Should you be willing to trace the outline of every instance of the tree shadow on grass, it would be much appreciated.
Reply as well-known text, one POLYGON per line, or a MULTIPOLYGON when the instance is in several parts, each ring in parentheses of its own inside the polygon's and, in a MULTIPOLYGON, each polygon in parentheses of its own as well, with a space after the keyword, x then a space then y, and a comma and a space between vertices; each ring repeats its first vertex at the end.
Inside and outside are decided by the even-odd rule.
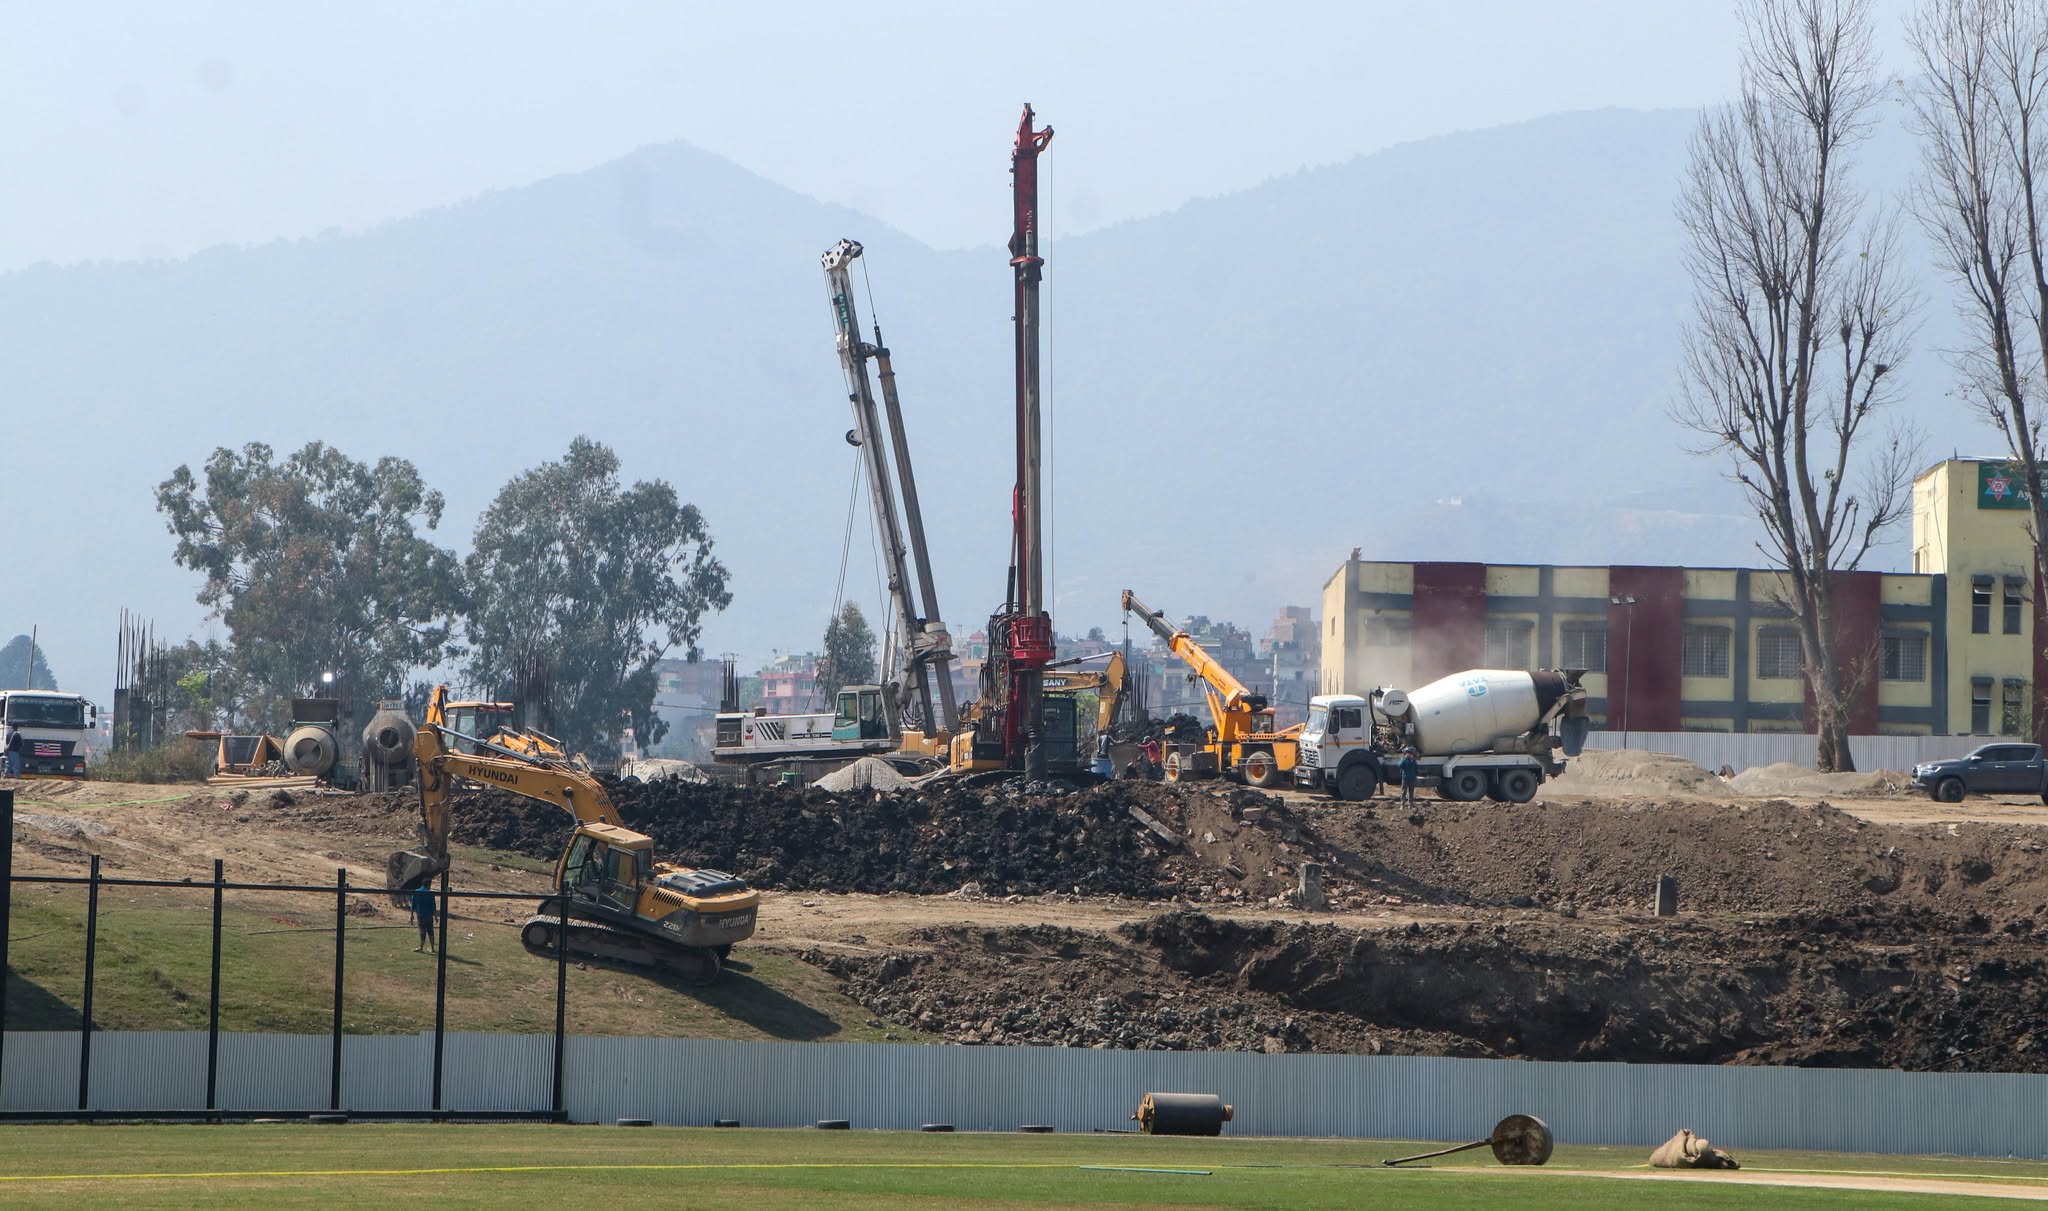
POLYGON ((5 1026, 8 1031, 39 1031, 78 1030, 83 1022, 77 1007, 40 985, 20 975, 10 965, 5 974, 5 989, 6 1005, 5 1026))

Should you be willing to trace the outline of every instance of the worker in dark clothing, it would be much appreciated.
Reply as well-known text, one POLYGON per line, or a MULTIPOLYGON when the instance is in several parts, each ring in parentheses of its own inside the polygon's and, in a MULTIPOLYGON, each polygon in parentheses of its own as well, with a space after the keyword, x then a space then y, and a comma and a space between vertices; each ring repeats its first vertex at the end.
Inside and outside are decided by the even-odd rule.
POLYGON ((1416 803, 1416 789, 1419 767, 1415 749, 1411 747, 1406 747, 1397 765, 1401 784, 1401 805, 1412 806, 1416 803))
POLYGON ((423 884, 413 890, 411 902, 412 910, 416 918, 421 942, 416 948, 416 952, 423 952, 435 946, 434 925, 436 898, 429 885, 423 884))
POLYGON ((5 743, 5 772, 9 778, 19 778, 23 772, 25 742, 20 733, 18 725, 9 723, 5 743))

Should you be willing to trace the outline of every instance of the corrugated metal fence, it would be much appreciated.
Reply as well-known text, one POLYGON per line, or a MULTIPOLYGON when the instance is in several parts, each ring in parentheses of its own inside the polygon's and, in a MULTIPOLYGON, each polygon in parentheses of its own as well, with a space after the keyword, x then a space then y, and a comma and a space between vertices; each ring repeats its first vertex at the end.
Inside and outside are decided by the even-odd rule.
MULTIPOLYGON (((1600 731, 1589 734, 1586 747, 1605 750, 1634 749, 1682 756, 1712 771, 1725 765, 1738 770, 1786 762, 1813 768, 1817 758, 1816 737, 1801 733, 1756 733, 1600 731)), ((1850 751, 1859 770, 1910 771, 1916 763, 1960 755, 1997 738, 1964 736, 1850 736, 1850 751)))
MULTIPOLYGON (((566 1055, 566 1107, 574 1122, 639 1117, 688 1126, 731 1117, 751 1126, 804 1126, 822 1118, 848 1118, 856 1128, 908 1129, 943 1121, 965 1130, 1005 1130, 1040 1122, 1069 1133, 1121 1127, 1147 1090, 1216 1092, 1238 1107, 1231 1134, 1424 1139, 1480 1139, 1508 1112, 1536 1113, 1569 1142, 1649 1147, 1684 1125, 1736 1147, 2048 1158, 2048 1076, 1743 1067, 1556 1063, 1428 1058, 850 1044, 748 1043, 689 1039, 571 1038, 566 1055)), ((92 1106, 103 1109, 189 1109, 203 1104, 204 1033, 112 1032, 95 1035, 92 1106)), ((227 1110, 321 1109, 327 1101, 328 1039, 322 1036, 222 1035, 221 1104, 227 1110)), ((451 1112, 547 1108, 552 1074, 550 1036, 451 1033, 447 1037, 447 1104, 451 1112)), ((344 1105, 361 1112, 426 1109, 431 1035, 350 1036, 344 1050, 344 1105)), ((69 1110, 76 1106, 77 1034, 9 1032, 0 1084, 0 1111, 69 1110)))

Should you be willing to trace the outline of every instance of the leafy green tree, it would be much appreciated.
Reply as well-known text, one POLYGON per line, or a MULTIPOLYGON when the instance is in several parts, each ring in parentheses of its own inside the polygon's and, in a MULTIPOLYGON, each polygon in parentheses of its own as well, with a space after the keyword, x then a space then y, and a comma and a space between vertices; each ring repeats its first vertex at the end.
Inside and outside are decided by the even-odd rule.
POLYGON ((33 684, 29 678, 29 651, 32 639, 27 633, 16 636, 0 649, 0 689, 15 689, 26 688, 55 691, 59 688, 46 660, 46 653, 40 645, 36 645, 33 684))
POLYGON ((824 653, 819 662, 816 675, 818 688, 827 704, 832 704, 839 689, 847 685, 872 684, 877 676, 876 637, 856 604, 849 601, 829 623, 823 638, 824 653))
POLYGON ((696 654, 703 616, 730 605, 726 568, 712 554, 713 542, 700 512, 661 479, 621 485, 618 456, 603 444, 578 436, 563 458, 524 472, 506 484, 482 518, 466 566, 472 594, 466 629, 472 652, 467 671, 474 686, 494 696, 520 698, 523 687, 545 684, 547 702, 521 704, 539 710, 538 722, 578 751, 616 754, 621 726, 629 722, 644 749, 651 752, 667 729, 653 709, 657 663, 675 646, 696 654))
POLYGON ((222 666, 237 683, 239 711, 268 726, 281 726, 290 697, 320 692, 342 697, 354 719, 367 718, 366 704, 405 685, 407 673, 457 653, 450 643, 462 600, 461 567, 453 554, 418 533, 438 526, 443 509, 442 494, 427 489, 412 462, 390 456, 367 466, 318 441, 278 462, 263 443, 216 449, 197 476, 183 464, 157 488, 157 503, 177 541, 175 562, 205 575, 198 599, 224 621, 230 636, 222 666))

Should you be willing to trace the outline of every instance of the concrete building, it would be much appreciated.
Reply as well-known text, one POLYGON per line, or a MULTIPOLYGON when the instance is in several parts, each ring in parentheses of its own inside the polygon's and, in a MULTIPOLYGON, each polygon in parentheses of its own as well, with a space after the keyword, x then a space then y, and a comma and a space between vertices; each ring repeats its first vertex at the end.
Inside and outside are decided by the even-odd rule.
MULTIPOLYGON (((1781 573, 1753 569, 1366 562, 1355 552, 1325 585, 1319 692, 1363 692, 1377 685, 1415 686, 1464 668, 1582 667, 1597 724, 1610 731, 1811 731, 1801 641, 1786 607, 1781 573)), ((2015 478, 1995 460, 1952 459, 1921 473, 1913 487, 1913 573, 1848 573, 1837 591, 1835 641, 1850 692, 1852 734, 1951 734, 2036 736, 2048 715, 2035 700, 2048 674, 2048 660, 2035 640, 2043 608, 2015 478)))
POLYGON ((1276 714, 1276 725, 1284 728, 1306 720, 1307 701, 1318 689, 1321 655, 1321 633, 1310 607, 1285 606, 1276 617, 1260 645, 1261 658, 1267 665, 1264 681, 1276 714))
POLYGON ((818 689, 816 674, 818 656, 814 653, 784 655, 762 668, 757 675, 761 682, 762 703, 771 716, 779 716, 814 713, 830 709, 818 689))

